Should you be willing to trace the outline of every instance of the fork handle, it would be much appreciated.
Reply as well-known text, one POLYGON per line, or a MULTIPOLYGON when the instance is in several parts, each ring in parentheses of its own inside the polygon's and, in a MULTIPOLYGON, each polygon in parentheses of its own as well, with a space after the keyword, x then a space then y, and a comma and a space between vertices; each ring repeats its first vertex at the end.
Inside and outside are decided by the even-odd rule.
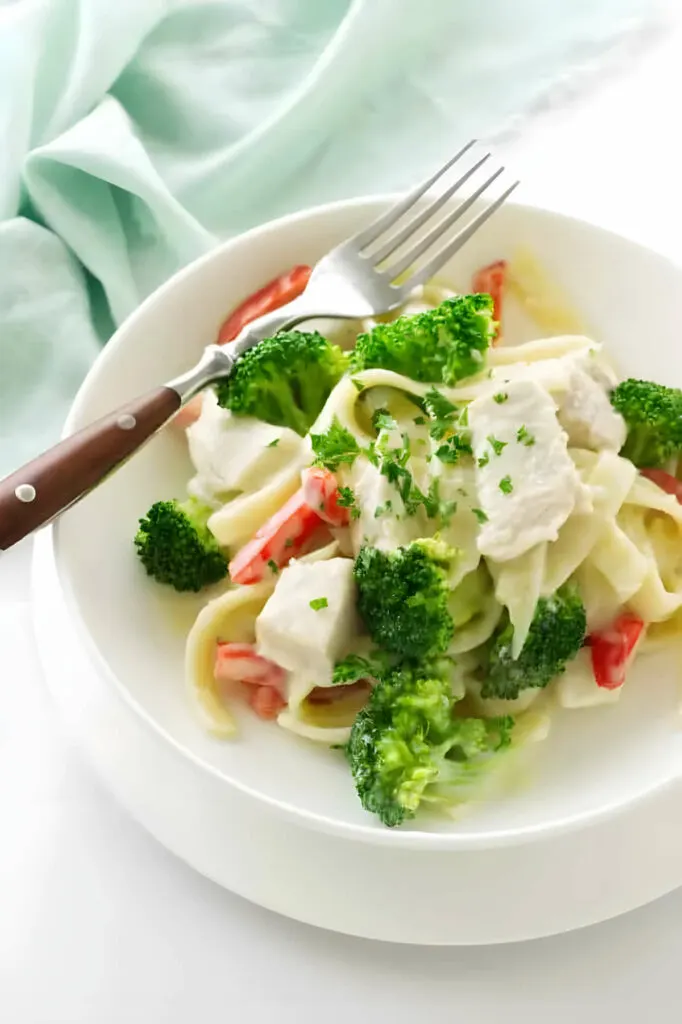
POLYGON ((229 375, 239 354, 269 334, 314 315, 299 299, 247 326, 232 344, 224 346, 207 345, 198 363, 184 374, 124 405, 52 447, 0 482, 0 552, 8 549, 38 528, 44 526, 82 498, 137 450, 178 411, 181 406, 214 379, 229 375))
POLYGON ((213 380, 230 375, 238 357, 265 337, 309 319, 325 315, 301 296, 284 306, 247 325, 233 342, 224 346, 209 345, 196 365, 184 374, 130 402, 62 441, 0 482, 0 552, 6 550, 40 527, 45 525, 83 497, 138 449, 188 400, 213 380))
POLYGON ((47 523, 81 498, 131 455, 165 423, 181 406, 181 395, 171 386, 161 386, 137 398, 65 439, 22 467, 0 482, 0 551, 6 550, 32 532, 47 523))

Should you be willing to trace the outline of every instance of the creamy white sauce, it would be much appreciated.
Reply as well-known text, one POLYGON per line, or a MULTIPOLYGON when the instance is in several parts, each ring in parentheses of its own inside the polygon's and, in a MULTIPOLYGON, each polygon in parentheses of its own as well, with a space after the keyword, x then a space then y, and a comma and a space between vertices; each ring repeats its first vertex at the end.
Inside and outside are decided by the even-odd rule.
POLYGON ((558 703, 564 708, 576 709, 616 703, 620 698, 622 687, 612 690, 597 685, 592 668, 590 651, 584 647, 579 652, 575 659, 568 664, 564 673, 557 679, 555 691, 558 703))

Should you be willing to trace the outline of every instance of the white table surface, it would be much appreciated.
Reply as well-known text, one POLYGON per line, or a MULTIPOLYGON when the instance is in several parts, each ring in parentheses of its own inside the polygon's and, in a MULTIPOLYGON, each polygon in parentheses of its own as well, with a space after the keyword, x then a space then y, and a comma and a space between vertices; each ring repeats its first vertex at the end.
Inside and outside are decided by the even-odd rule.
MULTIPOLYGON (((10 1024, 138 1024, 178 1024, 186 1021, 261 1020, 274 1013, 281 1023, 317 1021, 385 1021, 445 1020, 574 1023, 577 1009, 583 1021, 638 1020, 659 1005, 674 1019, 682 957, 682 890, 625 917, 574 934, 514 946, 472 949, 414 949, 355 940, 299 925, 250 905, 200 877, 159 846, 119 808, 63 734, 43 686, 28 630, 29 543, 5 555, 0 564, 0 1021, 10 1024)), ((674 95, 682 96, 682 29, 659 42, 654 52, 591 95, 574 98, 527 126, 520 139, 505 147, 522 174, 527 198, 602 223, 682 260, 682 155, 675 152, 680 136, 674 95)))

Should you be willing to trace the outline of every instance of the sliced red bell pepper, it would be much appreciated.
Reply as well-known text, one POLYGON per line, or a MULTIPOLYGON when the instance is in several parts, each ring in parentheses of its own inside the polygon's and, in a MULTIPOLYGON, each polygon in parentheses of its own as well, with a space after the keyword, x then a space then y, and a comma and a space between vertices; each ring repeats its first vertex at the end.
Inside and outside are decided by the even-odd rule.
POLYGON ((243 301, 227 318, 220 327, 217 340, 217 344, 224 344, 234 339, 248 323, 265 314, 274 311, 300 295, 304 291, 313 269, 306 265, 296 265, 288 271, 276 277, 243 301))
POLYGON ((590 635, 589 642, 593 672, 597 685, 603 688, 612 690, 621 687, 625 681, 626 673, 644 629, 644 622, 632 613, 626 612, 618 617, 611 626, 602 631, 590 635))
POLYGON ((304 496, 311 508, 315 509, 323 520, 333 526, 347 526, 350 520, 350 513, 348 508, 337 504, 340 496, 336 478, 330 470, 320 467, 314 467, 304 470, 302 475, 304 496))
POLYGON ((682 482, 669 473, 661 469, 657 469, 653 468, 649 469, 640 469, 641 475, 649 479, 667 493, 673 495, 682 504, 682 482))
POLYGON ((273 687, 282 691, 286 682, 286 673, 279 665, 260 655, 252 644, 241 642, 222 642, 217 643, 214 667, 214 676, 217 682, 239 682, 251 685, 273 687))
POLYGON ((272 516, 257 530, 253 538, 240 549, 230 563, 229 571, 232 581, 239 584, 250 584, 258 582, 287 565, 291 559, 311 550, 311 539, 330 540, 331 536, 324 524, 329 523, 338 526, 348 524, 349 510, 338 505, 339 494, 335 477, 329 470, 317 467, 304 470, 304 485, 272 516), (327 537, 315 537, 322 528, 327 537))
POLYGON ((247 698, 249 704, 255 713, 261 718, 265 720, 274 720, 286 706, 286 701, 282 695, 276 688, 269 686, 256 686, 251 687, 247 698))
POLYGON ((308 505, 301 487, 286 503, 257 530, 253 538, 240 549, 230 562, 229 570, 232 581, 239 584, 252 584, 260 581, 284 567, 290 560, 303 552, 311 537, 322 523, 319 513, 308 505))
POLYGON ((498 325, 496 329, 494 343, 501 338, 501 323, 503 307, 503 302, 508 266, 508 262, 504 260, 498 260, 481 268, 474 274, 472 282, 472 292, 477 293, 485 293, 490 294, 493 300, 493 316, 498 325))
POLYGON ((286 673, 279 665, 259 655, 252 644, 240 642, 217 642, 214 669, 214 677, 218 683, 242 683, 246 688, 244 695, 247 702, 258 716, 267 720, 273 720, 286 705, 286 700, 283 694, 286 683, 286 673))

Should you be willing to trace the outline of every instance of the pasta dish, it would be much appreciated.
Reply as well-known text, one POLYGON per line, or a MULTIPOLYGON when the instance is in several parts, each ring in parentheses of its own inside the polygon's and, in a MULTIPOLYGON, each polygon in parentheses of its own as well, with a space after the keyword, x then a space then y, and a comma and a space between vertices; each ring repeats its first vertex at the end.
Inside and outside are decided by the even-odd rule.
MULTIPOLYGON (((682 624, 682 485, 676 477, 682 442, 682 392, 650 381, 620 379, 601 344, 587 335, 562 299, 533 299, 522 264, 497 262, 479 272, 465 295, 435 283, 425 286, 397 313, 364 323, 332 323, 276 335, 242 356, 231 378, 201 396, 183 420, 194 470, 186 498, 158 501, 141 521, 135 542, 143 566, 158 582, 191 592, 206 589, 206 600, 187 639, 187 673, 192 697, 209 731, 223 739, 235 733, 234 709, 239 703, 304 740, 328 746, 327 756, 345 759, 362 805, 389 827, 413 818, 420 808, 448 809, 466 802, 491 772, 502 772, 518 746, 551 737, 551 704, 577 709, 619 700, 634 658, 652 644, 671 642, 682 624), (515 345, 501 337, 502 303, 520 294, 545 337, 515 345)), ((273 297, 267 287, 229 320, 226 340, 273 297)), ((302 290, 306 268, 297 268, 290 286, 302 290)), ((278 302, 291 296, 279 278, 278 302)))

